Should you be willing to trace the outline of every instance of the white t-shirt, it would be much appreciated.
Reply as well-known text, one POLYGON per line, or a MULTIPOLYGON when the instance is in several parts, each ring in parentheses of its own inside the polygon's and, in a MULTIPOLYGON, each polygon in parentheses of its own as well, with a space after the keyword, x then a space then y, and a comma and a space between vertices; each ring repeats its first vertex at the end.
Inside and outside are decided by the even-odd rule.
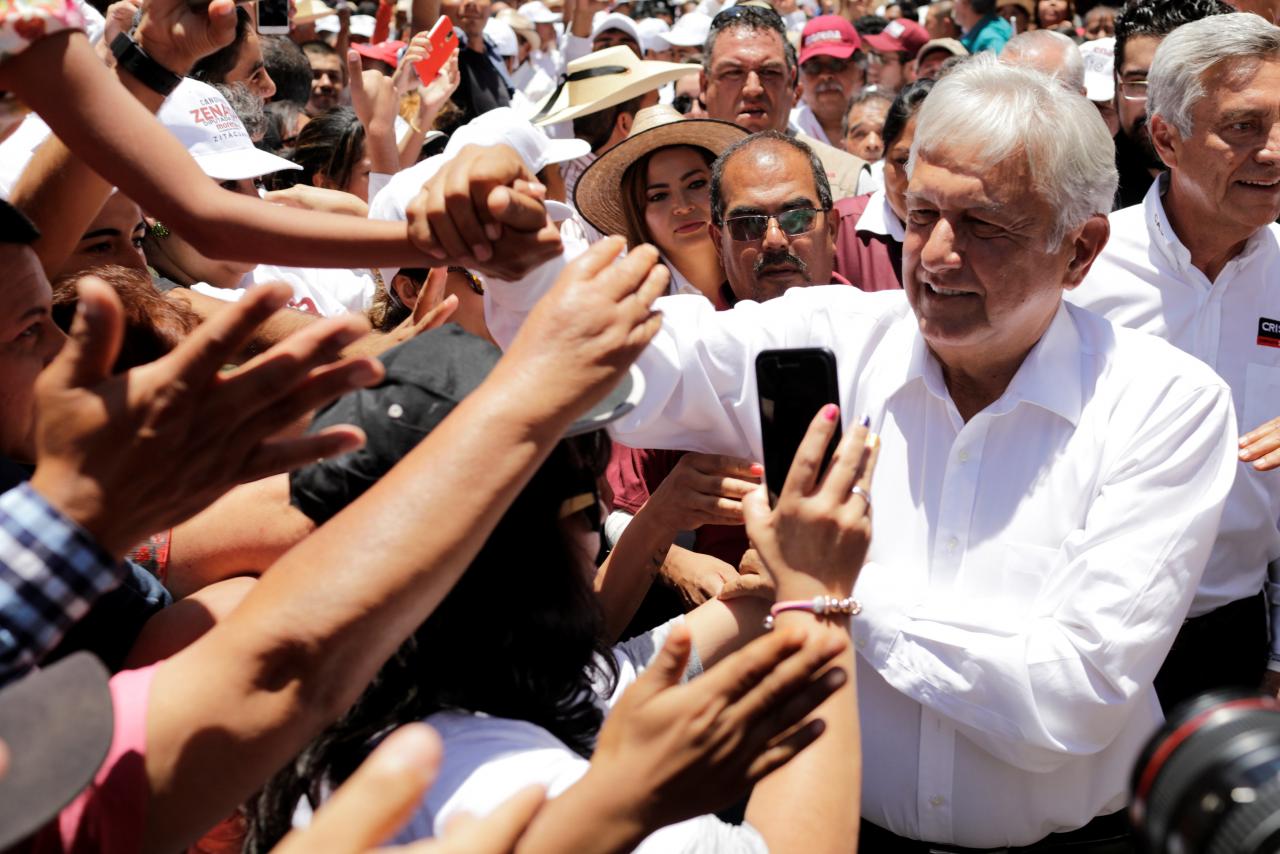
MULTIPOLYGON (((444 744, 444 758, 437 778, 409 822, 392 841, 402 843, 437 836, 453 816, 463 812, 484 817, 521 789, 536 782, 547 786, 548 797, 557 797, 579 780, 589 769, 589 762, 543 728, 529 722, 462 712, 444 712, 429 716, 426 721, 437 730, 444 744)), ((649 836, 634 850, 642 854, 712 852, 731 854, 766 854, 767 846, 757 830, 749 825, 730 825, 709 814, 662 828, 649 836)), ((613 649, 619 673, 616 689, 601 701, 610 708, 659 651, 672 627, 685 618, 679 617, 613 649)))

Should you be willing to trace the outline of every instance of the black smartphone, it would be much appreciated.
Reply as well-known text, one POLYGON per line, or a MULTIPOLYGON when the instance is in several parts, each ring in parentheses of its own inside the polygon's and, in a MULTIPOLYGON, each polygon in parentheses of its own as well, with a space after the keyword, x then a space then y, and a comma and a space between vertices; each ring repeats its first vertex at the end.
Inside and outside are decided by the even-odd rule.
MULTIPOLYGON (((755 363, 764 455, 765 478, 771 504, 776 503, 797 450, 815 415, 828 403, 840 404, 836 360, 831 351, 825 348, 770 349, 759 353, 755 363)), ((825 471, 841 438, 842 432, 839 423, 826 451, 821 467, 825 471)))
POLYGON ((289 0, 259 0, 258 7, 257 31, 262 34, 286 35, 289 31, 289 0))

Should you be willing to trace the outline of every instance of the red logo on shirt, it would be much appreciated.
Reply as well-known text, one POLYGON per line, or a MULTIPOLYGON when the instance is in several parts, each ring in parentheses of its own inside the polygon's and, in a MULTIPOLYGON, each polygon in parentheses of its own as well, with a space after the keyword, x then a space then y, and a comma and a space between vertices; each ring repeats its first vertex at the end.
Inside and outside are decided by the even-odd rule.
POLYGON ((1261 346, 1280 348, 1280 321, 1264 317, 1260 317, 1258 327, 1256 343, 1261 346))

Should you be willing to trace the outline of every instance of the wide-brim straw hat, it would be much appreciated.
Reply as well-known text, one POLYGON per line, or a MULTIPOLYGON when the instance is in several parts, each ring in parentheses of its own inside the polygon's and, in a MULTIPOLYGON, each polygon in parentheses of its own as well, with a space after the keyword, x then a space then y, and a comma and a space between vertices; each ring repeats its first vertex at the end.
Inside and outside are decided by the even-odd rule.
POLYGON ((618 46, 595 52, 570 63, 555 90, 539 104, 532 121, 540 126, 573 120, 611 107, 654 90, 679 78, 700 72, 700 66, 686 64, 641 60, 628 46, 618 46))
POLYGON ((579 212, 591 225, 604 234, 627 235, 627 221, 623 206, 633 203, 621 190, 623 176, 628 168, 653 151, 670 146, 690 146, 704 149, 717 158, 728 148, 748 136, 747 131, 729 122, 711 119, 687 119, 669 105, 659 105, 639 111, 628 137, 601 156, 584 171, 576 185, 573 201, 579 212))
POLYGON ((329 6, 320 0, 296 0, 295 11, 292 21, 296 23, 306 23, 337 14, 337 10, 329 6))

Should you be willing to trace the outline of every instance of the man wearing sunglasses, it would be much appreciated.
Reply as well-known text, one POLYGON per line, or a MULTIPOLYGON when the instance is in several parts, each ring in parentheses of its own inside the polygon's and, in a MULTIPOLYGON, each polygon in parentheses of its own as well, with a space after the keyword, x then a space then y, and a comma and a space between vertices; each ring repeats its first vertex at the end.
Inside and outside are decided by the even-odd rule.
POLYGON ((767 131, 747 138, 726 150, 713 166, 711 185, 711 234, 728 283, 721 290, 721 308, 746 299, 762 302, 779 296, 790 287, 848 282, 834 273, 834 242, 839 216, 833 209, 832 194, 820 161, 807 145, 777 131, 767 131))

